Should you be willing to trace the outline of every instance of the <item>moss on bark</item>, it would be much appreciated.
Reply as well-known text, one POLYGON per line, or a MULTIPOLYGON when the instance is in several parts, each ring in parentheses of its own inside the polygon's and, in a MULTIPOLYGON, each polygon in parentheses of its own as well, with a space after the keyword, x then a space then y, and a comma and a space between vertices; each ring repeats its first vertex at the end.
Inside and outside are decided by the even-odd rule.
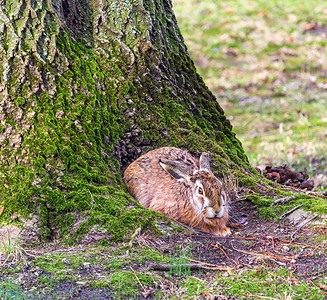
POLYGON ((58 235, 77 240, 95 226, 117 240, 141 226, 154 228, 154 219, 159 215, 141 208, 127 193, 121 178, 121 173, 129 163, 145 152, 157 147, 170 145, 188 150, 196 155, 203 151, 211 151, 214 170, 221 173, 241 172, 245 168, 250 168, 243 150, 221 108, 196 71, 179 31, 169 0, 151 1, 124 0, 110 1, 73 0, 23 2, 6 0, 0 7, 1 20, 0 27, 4 33, 0 46, 0 55, 2 60, 0 90, 1 96, 0 121, 1 158, 0 167, 0 203, 6 208, 1 220, 7 223, 14 213, 18 213, 20 219, 34 215, 38 216, 39 236, 49 238, 58 235))

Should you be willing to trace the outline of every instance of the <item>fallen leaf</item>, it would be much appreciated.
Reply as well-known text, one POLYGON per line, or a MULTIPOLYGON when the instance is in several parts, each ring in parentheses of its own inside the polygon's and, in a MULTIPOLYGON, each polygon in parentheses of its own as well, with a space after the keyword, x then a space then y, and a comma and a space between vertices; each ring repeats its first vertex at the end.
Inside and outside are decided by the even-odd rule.
POLYGON ((266 16, 267 14, 267 12, 263 10, 259 10, 258 13, 258 15, 262 16, 266 16))
POLYGON ((2 206, 0 206, 0 216, 1 216, 4 210, 4 207, 2 206))
POLYGON ((225 50, 224 49, 224 54, 228 56, 235 57, 239 56, 238 55, 238 51, 235 49, 229 48, 225 50))
POLYGON ((312 22, 310 23, 305 26, 305 30, 308 31, 316 28, 317 27, 317 23, 316 22, 312 22))

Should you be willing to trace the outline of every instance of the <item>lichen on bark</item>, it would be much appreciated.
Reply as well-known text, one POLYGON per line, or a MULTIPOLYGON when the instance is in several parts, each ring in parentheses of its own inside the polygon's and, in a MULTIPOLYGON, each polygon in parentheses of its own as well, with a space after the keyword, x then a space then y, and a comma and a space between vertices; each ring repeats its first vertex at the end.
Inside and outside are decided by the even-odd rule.
POLYGON ((155 213, 144 210, 126 192, 121 175, 126 166, 143 153, 151 149, 169 145, 186 149, 196 155, 203 151, 212 152, 214 170, 227 173, 237 172, 250 165, 221 108, 196 71, 178 28, 169 0, 154 1, 150 0, 74 0, 31 1, 3 0, 0 6, 0 28, 3 34, 0 44, 0 56, 3 63, 0 67, 0 142, 0 175, 2 182, 0 186, 0 204, 6 208, 1 220, 8 223, 15 212, 19 220, 31 216, 38 216, 39 236, 46 238, 65 236, 76 240, 94 226, 105 232, 114 239, 120 239, 140 225, 144 228, 154 226, 155 213))

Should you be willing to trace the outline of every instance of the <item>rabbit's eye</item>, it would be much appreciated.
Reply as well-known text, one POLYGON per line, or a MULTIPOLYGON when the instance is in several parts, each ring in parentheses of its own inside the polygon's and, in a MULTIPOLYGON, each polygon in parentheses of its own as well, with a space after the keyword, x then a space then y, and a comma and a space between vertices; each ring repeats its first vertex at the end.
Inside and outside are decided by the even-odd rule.
POLYGON ((201 195, 203 195, 203 190, 200 186, 198 189, 198 193, 201 195))

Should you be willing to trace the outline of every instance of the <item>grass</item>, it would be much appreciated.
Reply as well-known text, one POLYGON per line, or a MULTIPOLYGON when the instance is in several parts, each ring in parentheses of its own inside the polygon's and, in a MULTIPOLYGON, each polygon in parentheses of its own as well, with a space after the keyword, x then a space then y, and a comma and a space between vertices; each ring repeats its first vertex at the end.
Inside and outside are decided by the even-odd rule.
POLYGON ((24 293, 22 293, 22 289, 19 285, 14 283, 10 280, 5 280, 4 282, 0 282, 0 299, 4 300, 21 299, 26 299, 26 297, 24 293))
MULTIPOLYGON (((119 247, 111 247, 83 248, 83 251, 62 251, 55 253, 40 255, 27 263, 22 261, 0 268, 0 299, 41 299, 51 295, 55 299, 61 299, 66 295, 78 297, 75 293, 84 288, 88 291, 92 291, 95 298, 102 294, 119 299, 134 297, 150 289, 157 299, 183 299, 198 298, 202 296, 216 296, 223 295, 227 297, 232 296, 241 299, 268 297, 275 299, 286 299, 287 295, 294 299, 324 299, 324 295, 309 282, 295 276, 292 270, 276 267, 272 268, 263 261, 261 265, 232 271, 210 271, 204 270, 192 271, 188 268, 180 268, 180 266, 189 263, 187 257, 192 257, 191 244, 181 246, 177 245, 173 253, 167 253, 159 257, 156 250, 152 251, 141 245, 134 245, 126 256, 126 245, 119 247), (167 263, 171 265, 171 270, 164 272, 152 272, 144 267, 150 262, 167 263), (92 261, 91 268, 86 270, 82 264, 92 261), (30 272, 24 271, 27 265, 30 272)), ((326 286, 326 277, 322 276, 314 282, 317 286, 326 286)), ((201 261, 206 259, 197 257, 201 261)))
POLYGON ((223 1, 173 0, 174 9, 183 35, 191 56, 199 72, 210 89, 216 96, 233 126, 236 134, 241 141, 248 157, 254 166, 277 165, 286 163, 297 170, 305 170, 314 178, 318 188, 325 189, 327 185, 327 168, 325 150, 327 131, 326 79, 327 65, 326 39, 323 33, 315 34, 305 31, 316 22, 324 28, 327 24, 327 3, 321 0, 283 1, 243 1, 239 0, 223 1))
POLYGON ((317 290, 314 289, 305 282, 300 282, 290 271, 283 269, 279 269, 273 271, 261 268, 256 270, 230 274, 226 277, 218 277, 214 283, 215 286, 219 287, 223 287, 224 294, 236 296, 240 297, 242 299, 270 297, 270 299, 285 299, 288 295, 292 299, 324 299, 324 295, 317 290))
POLYGON ((20 238, 19 233, 16 238, 11 237, 9 231, 8 232, 7 238, 2 236, 2 240, 0 244, 0 266, 4 266, 8 262, 14 262, 22 260, 24 261, 26 256, 26 251, 21 247, 20 242, 20 238))
MULTIPOLYGON (((262 1, 233 0, 229 1, 195 0, 173 0, 180 27, 191 55, 201 75, 222 106, 253 165, 281 164, 286 163, 299 170, 304 168, 320 184, 318 188, 327 188, 327 172, 325 150, 325 142, 327 135, 327 93, 325 76, 327 71, 326 38, 318 34, 304 33, 306 27, 314 21, 327 25, 327 5, 323 0, 303 1, 262 1)), ((104 247, 86 248, 82 251, 64 251, 42 254, 27 262, 21 259, 24 253, 17 239, 0 248, 7 259, 5 268, 0 266, 0 299, 37 299, 42 297, 32 293, 43 289, 42 295, 51 295, 55 299, 61 299, 66 296, 77 297, 74 293, 85 285, 86 289, 105 292, 107 296, 125 299, 135 297, 151 286, 154 290, 153 294, 158 299, 193 299, 218 296, 242 299, 254 299, 268 297, 272 299, 324 299, 324 295, 308 281, 296 277, 290 269, 275 267, 270 269, 263 260, 261 267, 246 268, 235 271, 193 271, 179 266, 189 262, 186 258, 191 256, 191 248, 181 249, 177 246, 174 253, 161 252, 146 247, 136 240, 132 244, 108 245, 104 247), (151 273, 143 268, 149 262, 171 264, 171 271, 151 273), (27 266, 33 276, 20 282, 19 277, 27 266), (85 269, 84 263, 91 263, 91 270, 85 269)), ((300 196, 286 206, 270 208, 273 198, 252 196, 252 200, 255 204, 260 202, 261 214, 275 218, 296 205, 300 200, 308 210, 313 204, 311 199, 300 196)), ((325 274, 313 282, 322 288, 327 283, 325 274)), ((313 205, 325 207, 325 201, 320 199, 313 205)), ((326 235, 321 235, 316 242, 324 242, 326 235)), ((304 249, 299 247, 297 251, 301 253, 304 249)), ((252 243, 243 240, 244 245, 252 243)))
MULTIPOLYGON (((173 0, 174 9, 183 37, 198 71, 224 110, 242 144, 251 164, 262 169, 267 165, 287 164, 293 169, 306 171, 315 182, 317 190, 327 190, 327 164, 326 149, 327 127, 327 87, 326 83, 327 65, 327 41, 323 31, 327 32, 327 3, 322 0, 283 1, 243 0, 220 1, 204 0, 173 0), (316 33, 308 31, 316 23, 323 33, 316 33)), ((288 270, 282 268, 275 270, 264 269, 243 271, 238 274, 220 274, 210 279, 206 278, 205 285, 201 287, 201 291, 214 291, 220 295, 238 297, 242 299, 270 297, 274 299, 324 299, 324 294, 308 282, 299 280, 288 270)), ((283 207, 270 208, 273 198, 253 196, 253 203, 260 205, 260 216, 275 218, 299 203, 304 204, 304 208, 326 213, 326 202, 322 199, 310 199, 301 195, 283 207)), ((202 293, 198 290, 197 297, 202 293)), ((322 241, 323 237, 317 240, 322 241)))

